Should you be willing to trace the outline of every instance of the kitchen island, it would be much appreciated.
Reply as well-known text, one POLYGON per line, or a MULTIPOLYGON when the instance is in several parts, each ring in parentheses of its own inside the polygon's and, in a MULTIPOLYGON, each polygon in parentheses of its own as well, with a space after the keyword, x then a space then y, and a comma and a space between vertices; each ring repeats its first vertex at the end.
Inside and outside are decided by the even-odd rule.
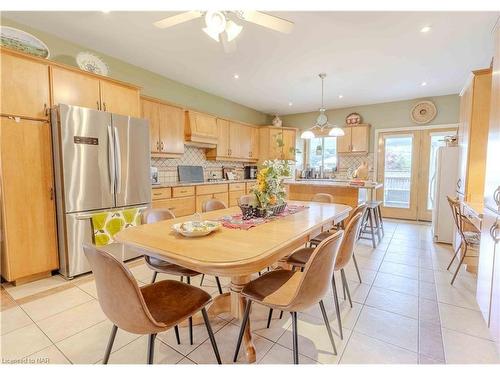
POLYGON ((344 180, 324 179, 322 180, 301 179, 287 181, 288 196, 290 200, 310 201, 316 193, 327 193, 332 195, 334 199, 333 203, 345 204, 354 207, 363 202, 374 198, 374 192, 378 189, 384 186, 380 183, 369 181, 365 181, 363 186, 354 185, 348 180, 344 180))

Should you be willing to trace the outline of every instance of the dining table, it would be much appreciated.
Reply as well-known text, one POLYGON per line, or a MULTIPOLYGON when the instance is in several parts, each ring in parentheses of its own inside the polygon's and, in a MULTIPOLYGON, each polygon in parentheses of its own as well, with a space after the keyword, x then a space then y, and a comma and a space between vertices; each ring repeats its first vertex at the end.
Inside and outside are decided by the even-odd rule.
MULTIPOLYGON (((313 202, 289 201, 288 206, 302 206, 301 210, 285 216, 273 218, 248 229, 222 227, 218 230, 202 237, 186 237, 173 230, 172 226, 177 223, 189 221, 189 216, 126 228, 115 236, 115 240, 132 248, 139 253, 174 263, 205 274, 231 278, 230 291, 214 297, 211 304, 207 309, 209 316, 213 318, 229 311, 234 318, 241 319, 247 301, 240 293, 246 284, 251 281, 252 275, 282 260, 320 233, 345 220, 352 209, 349 205, 313 202)), ((202 220, 219 220, 241 213, 238 206, 200 214, 202 220)), ((249 322, 246 326, 244 337, 245 352, 248 363, 253 363, 257 359, 249 322)), ((200 324, 204 321, 201 317, 193 316, 193 324, 200 324)))

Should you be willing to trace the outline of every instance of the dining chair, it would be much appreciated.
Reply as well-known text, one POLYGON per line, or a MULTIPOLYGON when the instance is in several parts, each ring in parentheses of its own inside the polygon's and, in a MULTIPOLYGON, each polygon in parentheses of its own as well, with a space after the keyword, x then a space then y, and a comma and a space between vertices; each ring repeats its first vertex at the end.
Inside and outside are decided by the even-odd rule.
POLYGON ((256 202, 256 200, 255 195, 251 194, 247 194, 249 195, 244 195, 239 197, 238 200, 238 204, 239 206, 244 205, 248 205, 257 203, 256 202))
MULTIPOLYGON (((145 255, 144 257, 146 265, 153 271, 153 275, 151 283, 155 283, 158 273, 168 274, 176 276, 180 276, 182 282, 185 276, 187 284, 191 284, 191 278, 200 275, 200 273, 196 271, 156 258, 145 255)), ((144 211, 142 217, 142 224, 149 224, 165 220, 174 219, 175 217, 174 213, 167 209, 157 208, 151 208, 144 211)), ((189 334, 190 344, 193 345, 193 330, 192 319, 190 316, 189 321, 189 334)), ((175 326, 175 331, 177 343, 180 345, 180 336, 178 326, 175 326)), ((220 288, 218 293, 222 294, 222 289, 220 288)))
MULTIPOLYGON (((350 260, 353 254, 355 245, 360 228, 362 218, 364 213, 361 211, 354 214, 344 230, 344 234, 336 260, 335 259, 334 271, 340 271, 344 295, 347 295, 351 308, 353 307, 348 284, 344 269, 350 260)), ((306 247, 293 252, 287 259, 286 262, 294 267, 297 267, 303 269, 311 257, 316 248, 306 247)), ((343 339, 343 334, 338 296, 334 273, 331 278, 336 313, 339 329, 340 338, 343 339)), ((319 246, 323 243, 322 241, 319 246)))
MULTIPOLYGON (((203 202, 202 207, 202 211, 203 213, 227 208, 227 206, 223 201, 213 198, 203 202)), ((215 276, 216 283, 220 294, 223 294, 221 285, 220 280, 218 276, 215 276)), ((203 274, 200 281, 200 285, 201 287, 204 280, 205 275, 203 274)))
POLYGON ((335 356, 337 352, 334 339, 323 302, 323 298, 327 293, 333 274, 334 266, 340 244, 343 237, 343 230, 334 233, 313 250, 303 272, 281 269, 268 272, 245 285, 240 294, 247 299, 233 361, 236 362, 244 333, 250 314, 250 308, 253 302, 275 309, 290 312, 292 317, 293 355, 294 364, 298 364, 298 340, 297 313, 308 309, 315 304, 319 304, 335 356))
POLYGON ((119 261, 106 251, 89 244, 84 244, 83 249, 93 272, 97 289, 98 301, 104 313, 113 325, 102 363, 107 365, 118 328, 128 332, 136 334, 149 335, 148 344, 147 364, 153 364, 155 336, 176 326, 189 317, 201 311, 217 362, 221 362, 216 342, 205 307, 211 302, 211 297, 208 293, 201 289, 176 280, 166 280, 139 287, 131 272, 119 261))
POLYGON ((471 222, 463 213, 461 203, 458 199, 454 199, 448 196, 447 199, 451 209, 455 225, 460 237, 460 242, 447 268, 448 271, 461 249, 463 252, 458 265, 454 273, 450 284, 453 285, 469 249, 470 248, 477 250, 480 244, 480 233, 471 222))

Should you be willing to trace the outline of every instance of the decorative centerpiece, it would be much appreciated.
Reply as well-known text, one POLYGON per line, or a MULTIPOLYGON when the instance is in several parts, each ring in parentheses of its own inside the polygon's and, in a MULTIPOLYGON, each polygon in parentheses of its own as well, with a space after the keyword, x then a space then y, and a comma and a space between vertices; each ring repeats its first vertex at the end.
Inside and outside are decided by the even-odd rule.
POLYGON ((267 217, 277 215, 281 213, 285 210, 286 206, 285 198, 286 194, 284 183, 284 179, 291 176, 291 169, 288 161, 276 160, 268 160, 263 163, 263 168, 261 168, 257 175, 257 184, 252 188, 252 192, 255 196, 255 203, 251 205, 244 205, 240 206, 244 218, 259 217, 267 217))

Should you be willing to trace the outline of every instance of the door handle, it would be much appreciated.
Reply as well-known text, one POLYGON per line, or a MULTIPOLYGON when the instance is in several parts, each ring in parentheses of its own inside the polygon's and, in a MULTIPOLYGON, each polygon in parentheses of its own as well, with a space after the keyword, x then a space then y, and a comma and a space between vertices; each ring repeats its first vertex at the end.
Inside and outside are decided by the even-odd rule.
POLYGON ((499 185, 495 191, 494 190, 493 196, 494 200, 498 207, 500 207, 500 187, 499 185))
POLYGON ((120 144, 118 132, 116 127, 114 127, 114 136, 116 164, 116 192, 118 195, 121 191, 121 155, 120 144))
POLYGON ((115 179, 115 173, 116 175, 115 166, 115 154, 113 136, 111 128, 111 124, 109 124, 108 127, 108 171, 110 187, 110 193, 114 195, 115 179))

